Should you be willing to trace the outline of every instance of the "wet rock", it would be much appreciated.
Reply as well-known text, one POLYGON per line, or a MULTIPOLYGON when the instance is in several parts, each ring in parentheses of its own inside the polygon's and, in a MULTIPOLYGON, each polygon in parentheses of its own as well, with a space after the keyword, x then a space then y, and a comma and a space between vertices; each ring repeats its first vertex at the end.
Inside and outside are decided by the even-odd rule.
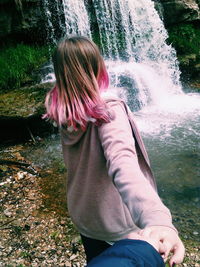
POLYGON ((52 88, 53 84, 51 83, 43 83, 45 84, 40 84, 28 87, 26 87, 6 92, 1 92, 0 97, 1 95, 0 106, 0 117, 16 117, 27 118, 36 115, 42 115, 44 112, 44 101, 46 93, 52 88))
POLYGON ((51 124, 42 119, 42 116, 45 112, 44 102, 46 94, 52 87, 54 85, 51 83, 47 83, 43 84, 39 84, 34 86, 22 88, 7 92, 0 92, 0 127, 1 129, 0 134, 0 138, 1 142, 18 140, 31 139, 34 141, 39 138, 41 133, 47 131, 53 132, 55 129, 51 124))
POLYGON ((7 217, 11 217, 12 216, 12 212, 10 210, 6 209, 5 211, 4 209, 4 213, 7 217))
POLYGON ((199 55, 193 54, 187 54, 178 57, 180 65, 180 67, 182 71, 182 75, 183 79, 189 77, 192 79, 194 78, 196 80, 200 79, 200 62, 199 55))
POLYGON ((177 24, 181 22, 188 22, 200 20, 200 10, 198 2, 198 0, 161 0, 160 2, 161 2, 163 7, 164 13, 163 11, 164 18, 166 25, 175 24, 177 24))
POLYGON ((16 40, 21 40, 21 39, 34 42, 36 39, 39 43, 45 40, 46 33, 44 27, 43 28, 45 17, 43 16, 42 5, 40 0, 25 0, 21 1, 0 0, 0 36, 2 41, 7 39, 16 40))

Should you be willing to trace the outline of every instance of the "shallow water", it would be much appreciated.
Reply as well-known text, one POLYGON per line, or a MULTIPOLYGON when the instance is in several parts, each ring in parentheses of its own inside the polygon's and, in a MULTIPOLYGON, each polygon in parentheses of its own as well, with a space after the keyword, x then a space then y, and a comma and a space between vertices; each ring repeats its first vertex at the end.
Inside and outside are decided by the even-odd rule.
POLYGON ((146 107, 142 110, 136 113, 136 120, 141 131, 147 148, 158 185, 159 193, 165 204, 169 207, 172 212, 175 224, 184 238, 194 240, 200 241, 200 224, 199 220, 200 216, 200 115, 200 99, 198 94, 181 94, 172 96, 171 101, 163 103, 159 106, 150 107, 146 107))
POLYGON ((181 232, 184 233, 184 237, 187 238, 200 241, 200 224, 199 220, 200 216, 200 166, 199 164, 200 160, 199 137, 192 132, 194 131, 188 132, 188 128, 174 126, 174 127, 171 131, 171 135, 163 137, 162 135, 152 137, 147 135, 144 139, 148 150, 152 165, 158 184, 159 192, 164 202, 171 210, 174 216, 176 225, 181 232))

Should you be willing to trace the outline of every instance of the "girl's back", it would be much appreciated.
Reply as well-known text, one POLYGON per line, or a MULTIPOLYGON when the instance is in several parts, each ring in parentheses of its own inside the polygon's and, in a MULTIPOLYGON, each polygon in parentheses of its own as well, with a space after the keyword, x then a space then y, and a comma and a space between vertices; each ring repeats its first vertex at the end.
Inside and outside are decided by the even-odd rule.
POLYGON ((114 241, 129 237, 134 232, 147 227, 147 232, 152 233, 158 243, 166 243, 166 258, 170 251, 176 252, 177 247, 181 250, 181 257, 183 258, 184 250, 183 246, 175 231, 169 210, 164 205, 157 194, 155 182, 152 174, 145 149, 140 135, 135 126, 133 119, 124 103, 118 99, 104 100, 100 92, 107 90, 109 86, 109 81, 104 62, 96 45, 85 37, 76 36, 64 39, 58 46, 54 54, 53 59, 56 81, 56 85, 48 94, 45 102, 47 110, 45 117, 56 122, 60 126, 64 159, 67 169, 67 199, 69 212, 84 241, 87 256, 89 260, 108 246, 107 241, 114 241))

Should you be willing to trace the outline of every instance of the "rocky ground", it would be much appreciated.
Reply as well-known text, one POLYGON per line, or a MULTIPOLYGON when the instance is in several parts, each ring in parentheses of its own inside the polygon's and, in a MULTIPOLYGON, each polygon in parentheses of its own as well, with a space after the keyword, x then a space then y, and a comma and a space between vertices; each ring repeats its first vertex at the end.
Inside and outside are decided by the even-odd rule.
MULTIPOLYGON (((23 146, 19 145, 11 147, 2 148, 0 154, 0 197, 1 201, 0 210, 0 230, 1 234, 0 243, 0 267, 51 266, 81 267, 85 265, 85 259, 82 245, 78 234, 74 228, 67 213, 65 200, 64 171, 55 172, 55 167, 49 167, 44 170, 34 165, 22 156, 23 146)), ((186 245, 186 257, 184 262, 181 266, 191 266, 196 267, 200 266, 200 244, 187 240, 186 245)))
POLYGON ((0 267, 6 267, 41 266, 72 266, 77 267, 86 265, 83 250, 79 236, 74 229, 70 220, 67 214, 65 202, 63 186, 58 187, 58 183, 54 189, 53 185, 47 185, 46 176, 51 176, 56 182, 65 175, 51 174, 52 170, 48 169, 44 172, 33 165, 21 156, 20 152, 23 147, 19 146, 14 147, 5 149, 1 151, 0 168, 0 197, 1 201, 0 208, 0 267))

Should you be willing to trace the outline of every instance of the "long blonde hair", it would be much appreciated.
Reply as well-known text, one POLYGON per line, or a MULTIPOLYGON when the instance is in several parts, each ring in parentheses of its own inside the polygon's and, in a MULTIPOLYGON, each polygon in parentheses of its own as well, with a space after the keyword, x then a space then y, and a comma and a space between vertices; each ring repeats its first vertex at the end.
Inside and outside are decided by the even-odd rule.
POLYGON ((47 111, 45 117, 55 121, 60 125, 66 124, 73 127, 75 130, 78 127, 85 129, 88 122, 91 118, 97 125, 103 122, 109 122, 109 115, 106 110, 104 103, 100 96, 100 91, 108 89, 109 84, 109 80, 104 61, 97 46, 92 41, 85 37, 79 36, 75 36, 73 37, 67 38, 60 42, 57 47, 53 56, 53 62, 56 79, 56 85, 47 95, 45 103, 47 111))

